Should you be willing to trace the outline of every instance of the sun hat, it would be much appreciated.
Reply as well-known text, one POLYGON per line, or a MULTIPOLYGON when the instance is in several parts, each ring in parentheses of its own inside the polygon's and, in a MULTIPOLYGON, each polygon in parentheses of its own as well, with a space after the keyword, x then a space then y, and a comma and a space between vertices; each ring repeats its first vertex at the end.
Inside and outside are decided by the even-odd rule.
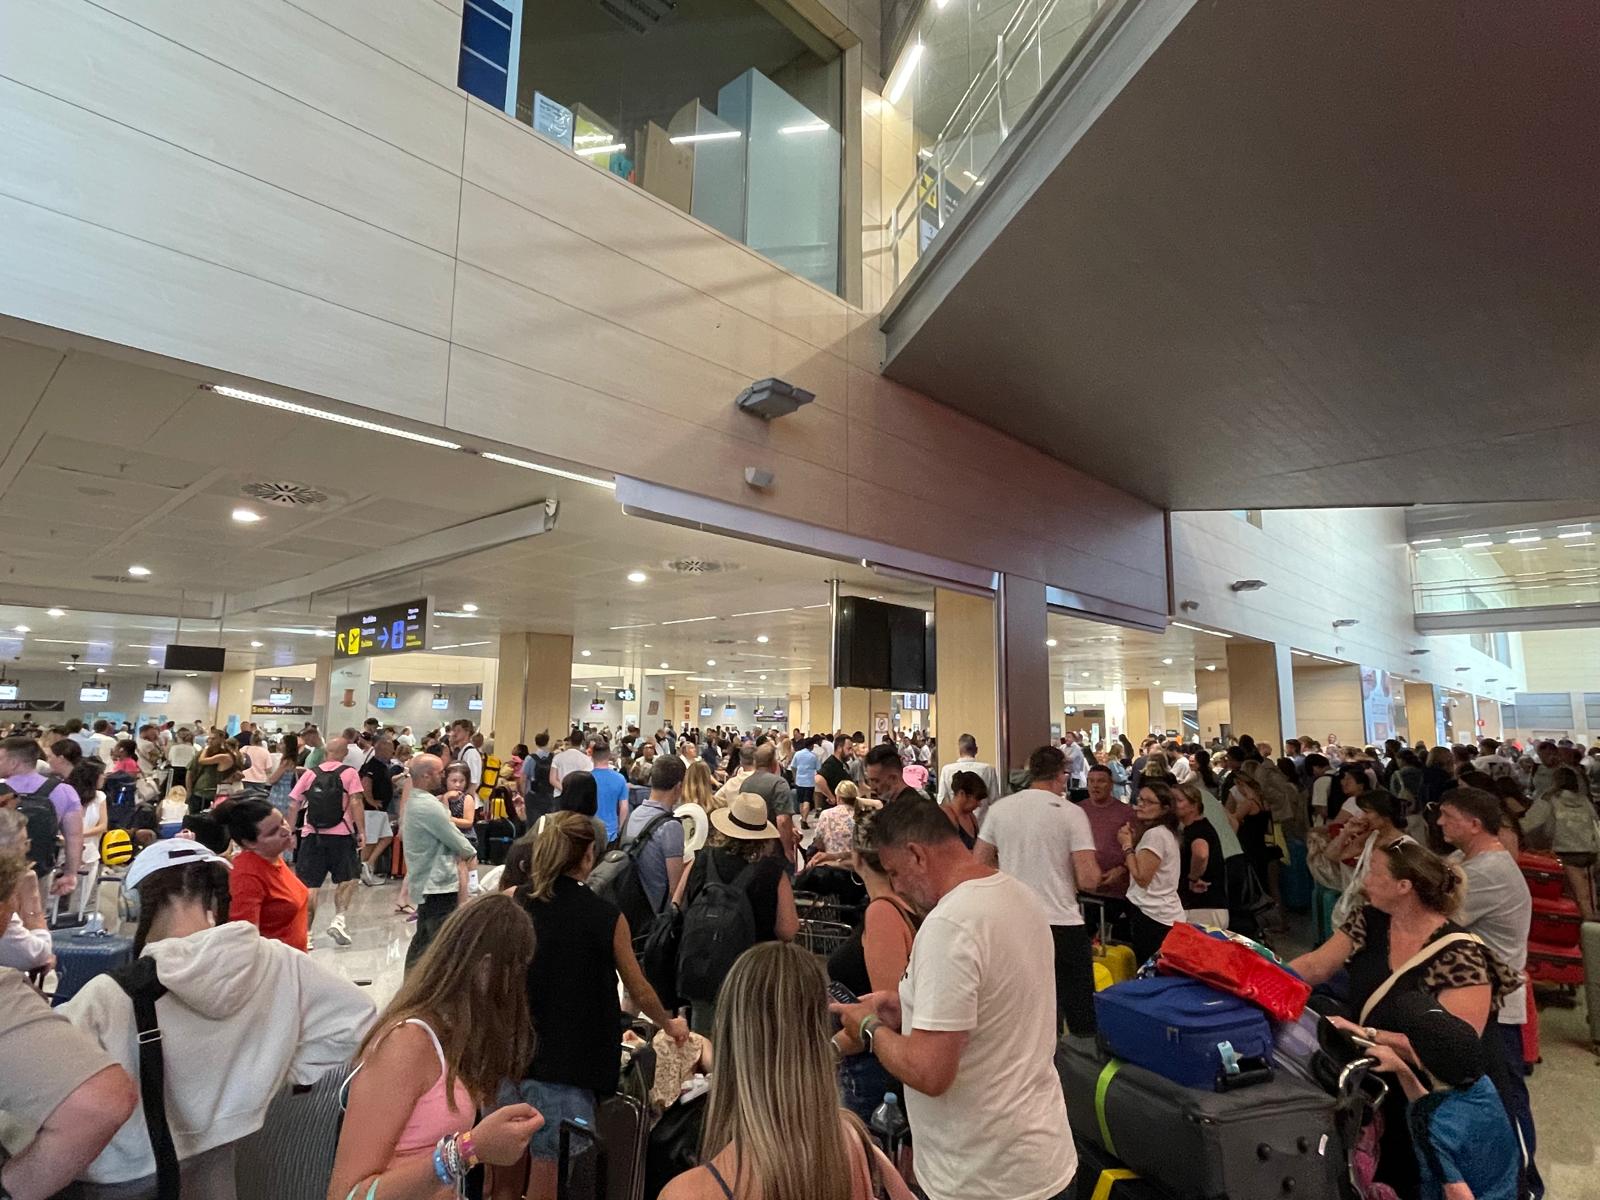
POLYGON ((778 837, 778 831, 767 819, 766 801, 760 796, 752 793, 739 793, 727 807, 716 810, 710 816, 712 826, 726 837, 744 840, 759 840, 778 837))
POLYGON ((136 891, 145 878, 154 873, 168 868, 186 866, 194 863, 217 862, 229 867, 228 861, 191 837, 179 837, 154 842, 138 853, 126 873, 123 883, 124 890, 136 891))

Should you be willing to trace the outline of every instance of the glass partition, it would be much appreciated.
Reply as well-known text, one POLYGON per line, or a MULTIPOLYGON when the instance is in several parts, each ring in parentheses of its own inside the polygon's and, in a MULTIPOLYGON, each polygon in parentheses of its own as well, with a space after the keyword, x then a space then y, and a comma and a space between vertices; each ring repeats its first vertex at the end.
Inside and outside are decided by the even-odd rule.
POLYGON ((840 282, 842 64, 839 50, 789 11, 748 0, 484 0, 465 0, 458 86, 515 116, 581 158, 659 197, 822 287, 837 292, 840 282))
MULTIPOLYGON (((1428 613, 1600 603, 1600 551, 1592 534, 1542 536, 1532 532, 1468 536, 1455 545, 1429 545, 1411 550, 1415 612, 1428 613)), ((1498 649, 1485 651, 1499 657, 1498 649)))
POLYGON ((1109 0, 1007 0, 987 5, 980 0, 927 0, 884 86, 885 179, 907 179, 889 210, 887 234, 893 285, 901 282, 965 198, 986 184, 986 171, 995 154, 1045 86, 1076 49, 1093 17, 1109 0), (904 146, 905 161, 890 160, 890 147, 904 146))

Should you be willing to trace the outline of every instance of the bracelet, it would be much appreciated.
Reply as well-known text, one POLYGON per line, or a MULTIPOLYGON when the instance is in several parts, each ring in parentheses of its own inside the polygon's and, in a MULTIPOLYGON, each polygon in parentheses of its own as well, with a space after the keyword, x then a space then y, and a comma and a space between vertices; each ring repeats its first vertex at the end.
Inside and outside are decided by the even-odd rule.
POLYGON ((457 1143, 460 1153, 466 1164, 467 1170, 476 1167, 481 1161, 476 1152, 471 1129, 457 1135, 457 1143))
POLYGON ((436 1145, 433 1156, 433 1163, 436 1176, 440 1183, 449 1186, 455 1183, 454 1177, 450 1174, 443 1155, 445 1143, 449 1138, 441 1138, 436 1145))
POLYGON ((858 1027, 857 1036, 869 1052, 874 1050, 873 1038, 875 1029, 882 1022, 876 1014, 868 1014, 861 1022, 858 1027))

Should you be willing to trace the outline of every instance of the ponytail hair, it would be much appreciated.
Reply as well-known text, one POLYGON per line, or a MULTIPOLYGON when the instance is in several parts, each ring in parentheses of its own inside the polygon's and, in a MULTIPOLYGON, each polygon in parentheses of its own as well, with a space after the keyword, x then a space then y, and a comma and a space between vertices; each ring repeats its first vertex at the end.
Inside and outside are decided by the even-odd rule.
POLYGON ((575 871, 595 841, 594 825, 588 816, 572 812, 555 812, 545 816, 533 845, 529 870, 529 878, 522 891, 524 897, 531 900, 548 901, 553 897, 556 880, 575 871))
POLYGON ((1417 899, 1426 908, 1447 918, 1453 917, 1464 901, 1467 883, 1464 872, 1457 866, 1446 861, 1423 845, 1408 838, 1399 840, 1384 848, 1391 874, 1396 880, 1410 882, 1417 899))

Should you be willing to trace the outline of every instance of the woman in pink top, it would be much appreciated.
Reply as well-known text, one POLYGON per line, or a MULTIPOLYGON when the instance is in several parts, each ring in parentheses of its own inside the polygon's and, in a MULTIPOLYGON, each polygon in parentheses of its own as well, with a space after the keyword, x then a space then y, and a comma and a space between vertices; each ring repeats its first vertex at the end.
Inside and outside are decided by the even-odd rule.
POLYGON ((456 1194, 458 1183, 477 1161, 502 1166, 518 1163, 543 1118, 531 1105, 517 1103, 497 1109, 475 1124, 477 1108, 497 1093, 501 1080, 518 1076, 531 1056, 532 1034, 524 986, 534 947, 533 924, 509 896, 484 897, 454 913, 408 976, 388 1009, 372 1028, 357 1055, 358 1065, 346 1084, 346 1110, 327 1200, 436 1200, 456 1194))

